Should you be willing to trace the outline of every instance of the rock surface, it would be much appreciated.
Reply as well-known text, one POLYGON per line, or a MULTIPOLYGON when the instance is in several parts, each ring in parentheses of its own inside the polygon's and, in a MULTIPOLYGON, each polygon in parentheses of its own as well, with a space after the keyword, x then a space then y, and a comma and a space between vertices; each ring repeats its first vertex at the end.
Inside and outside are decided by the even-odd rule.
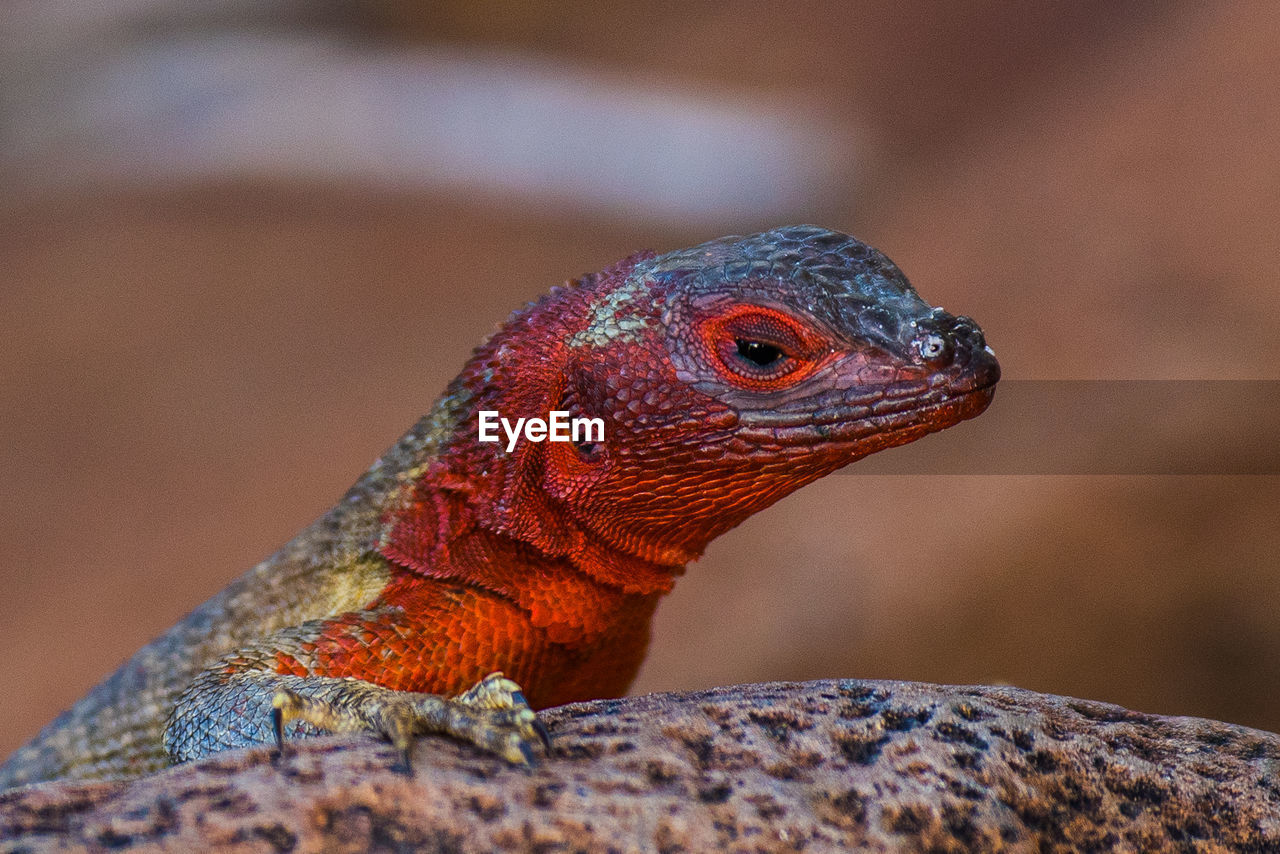
POLYGON ((570 705, 543 713, 555 739, 555 754, 529 771, 444 739, 423 739, 417 746, 412 779, 391 770, 396 758, 389 746, 357 736, 301 741, 277 764, 265 749, 233 752, 129 783, 47 784, 0 794, 0 852, 60 850, 399 851, 815 851, 855 849, 882 851, 1280 851, 1280 735, 1207 720, 1141 714, 1110 705, 1000 687, 953 687, 865 679, 752 685, 570 705))

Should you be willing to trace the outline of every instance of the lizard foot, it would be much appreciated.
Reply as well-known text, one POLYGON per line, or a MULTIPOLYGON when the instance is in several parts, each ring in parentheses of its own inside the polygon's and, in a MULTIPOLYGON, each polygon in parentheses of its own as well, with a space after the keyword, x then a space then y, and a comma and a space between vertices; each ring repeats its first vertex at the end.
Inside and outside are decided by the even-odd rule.
POLYGON ((374 732, 389 740, 401 755, 403 772, 410 773, 410 753, 415 735, 440 732, 471 743, 516 764, 528 766, 534 763, 533 743, 538 740, 549 753, 551 746, 549 731, 530 708, 517 684, 495 671, 462 694, 454 698, 387 689, 358 680, 347 681, 340 691, 331 691, 323 698, 306 696, 289 688, 278 688, 272 699, 272 720, 277 749, 283 753, 285 726, 292 721, 303 721, 321 729, 333 732, 374 732))

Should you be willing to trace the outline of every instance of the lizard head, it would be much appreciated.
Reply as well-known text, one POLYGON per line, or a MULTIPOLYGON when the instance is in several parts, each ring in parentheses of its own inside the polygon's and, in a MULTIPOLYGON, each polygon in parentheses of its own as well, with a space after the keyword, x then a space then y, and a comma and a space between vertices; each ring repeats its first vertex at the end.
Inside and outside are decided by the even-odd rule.
POLYGON ((468 455, 465 471, 490 473, 493 488, 475 504, 484 524, 552 552, 569 550, 566 526, 630 557, 676 567, 699 555, 710 540, 797 488, 873 452, 911 441, 980 414, 992 398, 1000 369, 977 324, 926 304, 886 256, 846 235, 811 226, 795 226, 744 237, 728 237, 662 255, 643 253, 556 291, 516 315, 481 348, 463 376, 470 413, 451 444, 468 455), (476 445, 477 412, 492 409, 507 417, 546 417, 552 409, 603 422, 603 435, 585 441, 476 445))

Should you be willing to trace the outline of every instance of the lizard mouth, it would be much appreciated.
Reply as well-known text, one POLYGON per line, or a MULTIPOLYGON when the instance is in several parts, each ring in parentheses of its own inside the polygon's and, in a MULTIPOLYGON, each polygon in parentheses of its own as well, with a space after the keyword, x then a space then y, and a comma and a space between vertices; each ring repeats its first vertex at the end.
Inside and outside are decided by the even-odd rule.
POLYGON ((982 385, 956 393, 932 402, 919 401, 914 405, 886 414, 887 422, 884 432, 888 435, 925 428, 921 434, 944 429, 962 421, 974 418, 981 414, 993 400, 995 392, 995 380, 982 385))
POLYGON ((907 385, 872 388, 850 388, 837 398, 826 396, 775 412, 742 412, 738 436, 764 446, 806 448, 825 443, 851 461, 881 449, 905 443, 980 415, 992 401, 1001 370, 990 349, 984 348, 972 354, 960 370, 907 385))

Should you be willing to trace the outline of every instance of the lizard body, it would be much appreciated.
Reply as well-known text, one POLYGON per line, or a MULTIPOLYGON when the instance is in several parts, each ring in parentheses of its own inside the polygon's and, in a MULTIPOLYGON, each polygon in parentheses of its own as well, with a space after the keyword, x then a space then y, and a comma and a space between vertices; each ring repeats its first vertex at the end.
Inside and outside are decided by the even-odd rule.
POLYGON ((415 731, 448 731, 521 762, 538 731, 532 708, 624 694, 644 658, 651 614, 686 563, 699 556, 711 539, 801 486, 876 450, 902 444, 981 413, 991 399, 1000 370, 975 323, 927 305, 888 258, 849 236, 800 225, 746 237, 729 237, 668 254, 641 253, 559 288, 516 313, 480 347, 429 413, 369 469, 331 511, 142 650, 0 766, 0 788, 46 779, 131 777, 227 748, 328 729, 370 729, 405 749, 415 731), (604 421, 602 442, 478 442, 477 413, 494 410, 511 419, 545 417, 552 409, 604 421))

